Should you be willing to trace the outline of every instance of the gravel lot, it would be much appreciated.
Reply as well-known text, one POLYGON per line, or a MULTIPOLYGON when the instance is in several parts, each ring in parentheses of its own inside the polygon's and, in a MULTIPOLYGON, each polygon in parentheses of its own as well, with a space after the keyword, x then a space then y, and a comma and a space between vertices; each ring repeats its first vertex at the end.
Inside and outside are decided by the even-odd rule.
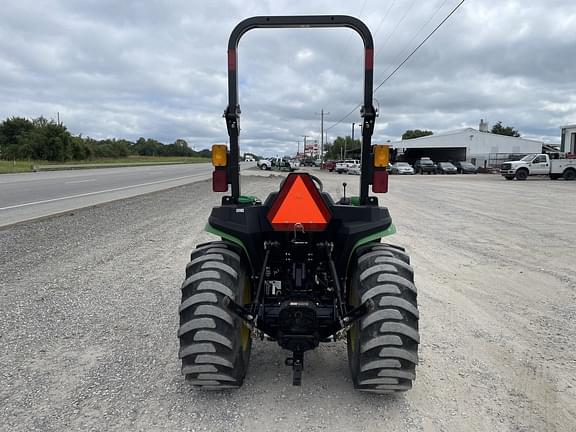
MULTIPOLYGON (((389 207, 399 232, 392 241, 406 247, 411 254, 420 292, 421 362, 413 391, 393 397, 358 394, 351 387, 344 342, 327 344, 307 355, 302 388, 291 387, 291 370, 283 364, 286 354, 275 344, 256 341, 244 388, 231 393, 201 393, 190 387, 179 373, 177 338, 179 291, 189 253, 195 244, 213 238, 202 231, 211 207, 219 202, 219 194, 211 194, 208 181, 107 204, 0 230, 0 431, 118 430, 263 431, 576 431, 576 183, 533 178, 524 182, 508 182, 496 175, 392 177, 391 192, 381 197, 381 204, 389 207)), ((279 185, 279 177, 257 171, 243 177, 243 192, 263 197, 279 185)), ((358 177, 323 174, 326 190, 340 197, 339 182, 348 181, 350 191, 357 190, 358 177)))

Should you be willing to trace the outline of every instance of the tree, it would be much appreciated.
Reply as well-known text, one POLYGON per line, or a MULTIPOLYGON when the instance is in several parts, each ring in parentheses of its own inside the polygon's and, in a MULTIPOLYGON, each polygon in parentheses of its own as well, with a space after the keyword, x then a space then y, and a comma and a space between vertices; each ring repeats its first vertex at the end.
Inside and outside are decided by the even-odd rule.
POLYGON ((433 132, 428 130, 421 130, 417 129, 415 130, 408 130, 402 134, 402 140, 405 140, 412 139, 420 137, 433 135, 433 132))
POLYGON ((509 136, 516 137, 520 137, 520 133, 511 126, 503 126, 501 121, 499 121, 491 128, 491 133, 496 134, 509 136))
POLYGON ((0 157, 7 159, 19 158, 18 154, 20 147, 19 140, 35 128, 34 127, 33 123, 28 119, 17 117, 12 117, 7 119, 0 124, 0 157))
POLYGON ((189 146, 186 140, 182 139, 179 138, 178 140, 177 138, 174 144, 179 147, 183 147, 188 148, 189 146))
POLYGON ((63 124, 57 124, 53 121, 49 121, 43 117, 39 117, 31 122, 32 127, 26 130, 20 132, 6 148, 6 156, 12 157, 18 159, 32 159, 56 161, 64 161, 73 158, 72 151, 72 136, 63 124))
POLYGON ((355 139, 353 143, 351 136, 344 137, 337 137, 332 144, 325 147, 326 153, 326 160, 338 160, 347 157, 344 154, 344 148, 347 152, 351 150, 356 150, 360 148, 361 144, 360 140, 355 139))

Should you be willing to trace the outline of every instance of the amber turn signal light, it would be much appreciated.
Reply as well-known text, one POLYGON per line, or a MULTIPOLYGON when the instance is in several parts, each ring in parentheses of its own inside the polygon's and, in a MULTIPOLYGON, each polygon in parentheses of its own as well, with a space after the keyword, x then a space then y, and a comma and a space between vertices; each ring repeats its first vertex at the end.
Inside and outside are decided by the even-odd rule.
POLYGON ((227 167, 227 146, 224 144, 216 144, 212 146, 212 162, 213 166, 218 167, 227 167))
POLYGON ((373 145, 374 153, 374 167, 382 168, 388 166, 389 162, 389 145, 373 145))

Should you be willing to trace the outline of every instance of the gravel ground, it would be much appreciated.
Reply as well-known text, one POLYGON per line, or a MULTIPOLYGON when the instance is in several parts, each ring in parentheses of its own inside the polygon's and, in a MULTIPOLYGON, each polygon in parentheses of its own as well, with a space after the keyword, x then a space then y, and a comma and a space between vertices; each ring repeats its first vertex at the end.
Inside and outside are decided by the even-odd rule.
MULTIPOLYGON (((210 183, 203 182, 82 210, 41 221, 22 224, 0 231, 0 430, 19 431, 107 430, 260 431, 576 431, 576 205, 576 182, 531 179, 525 182, 507 182, 497 176, 393 176, 390 193, 381 197, 381 204, 389 207, 399 231, 393 240, 410 251, 420 292, 421 362, 413 391, 393 397, 360 394, 352 390, 344 342, 326 344, 307 355, 302 388, 291 387, 291 370, 283 365, 286 354, 275 344, 256 341, 244 388, 230 393, 202 393, 188 386, 179 372, 177 336, 179 289, 188 255, 195 244, 213 238, 202 230, 211 207, 219 202, 219 195, 210 193, 210 183)), ((253 170, 243 178, 243 192, 263 197, 279 185, 279 177, 253 170)), ((340 182, 347 181, 351 192, 357 188, 358 177, 323 174, 326 190, 340 197, 340 182)))

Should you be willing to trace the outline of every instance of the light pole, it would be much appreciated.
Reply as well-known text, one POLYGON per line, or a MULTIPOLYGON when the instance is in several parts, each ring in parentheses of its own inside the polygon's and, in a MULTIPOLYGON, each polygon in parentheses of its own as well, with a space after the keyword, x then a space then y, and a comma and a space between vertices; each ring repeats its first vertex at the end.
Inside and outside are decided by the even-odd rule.
MULTIPOLYGON (((354 146, 354 140, 355 130, 354 128, 355 126, 362 127, 362 123, 357 123, 353 122, 352 125, 351 132, 352 146, 354 146)), ((346 152, 347 154, 346 145, 346 141, 345 139, 344 146, 344 158, 346 158, 346 152)))
MULTIPOLYGON (((324 127, 323 125, 325 116, 329 116, 331 114, 328 112, 324 112, 323 108, 320 113, 315 113, 316 115, 320 115, 321 117, 321 127, 320 136, 321 134, 320 140, 321 142, 320 149, 321 156, 322 162, 324 158, 324 127)), ((321 169, 323 169, 323 162, 321 164, 321 169)))

